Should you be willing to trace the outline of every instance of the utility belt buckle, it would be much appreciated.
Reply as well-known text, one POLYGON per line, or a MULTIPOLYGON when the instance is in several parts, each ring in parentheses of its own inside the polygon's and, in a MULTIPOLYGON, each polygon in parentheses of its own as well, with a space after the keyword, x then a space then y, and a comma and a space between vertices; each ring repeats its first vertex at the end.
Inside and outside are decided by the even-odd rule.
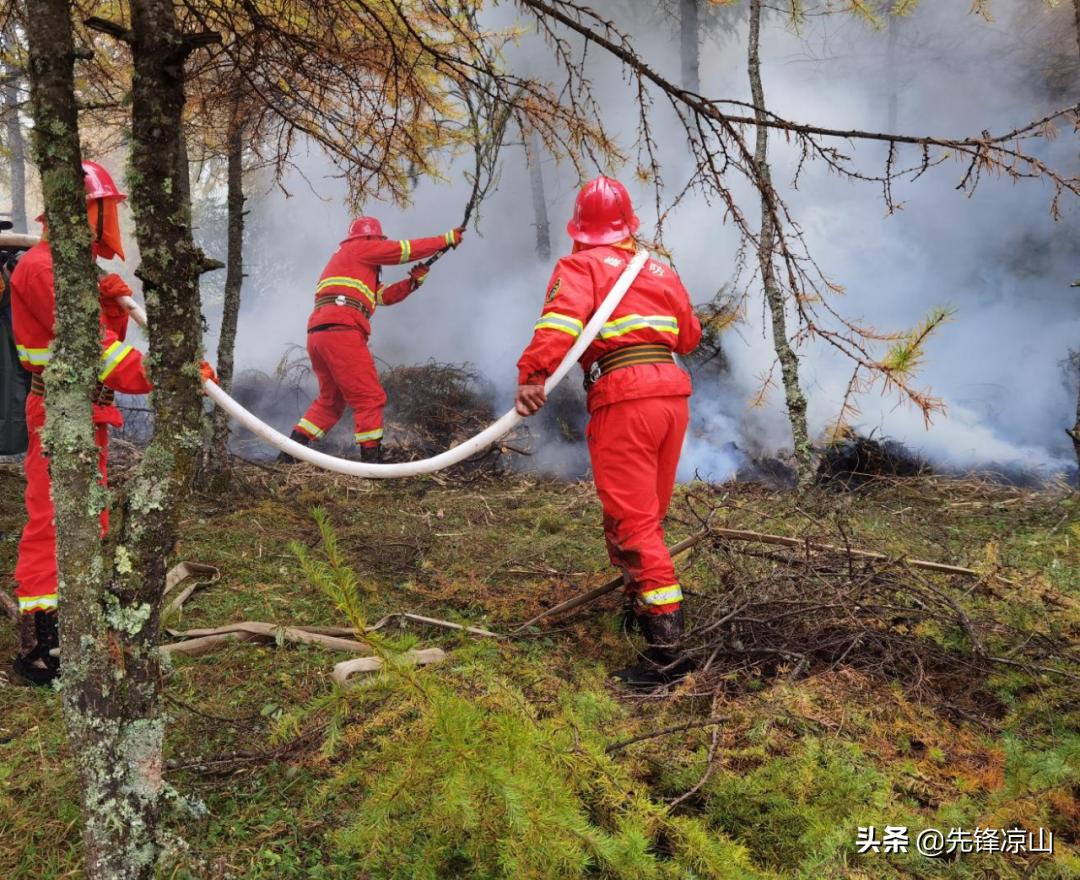
POLYGON ((585 376, 584 383, 585 390, 589 390, 601 377, 603 373, 598 359, 591 364, 585 376))

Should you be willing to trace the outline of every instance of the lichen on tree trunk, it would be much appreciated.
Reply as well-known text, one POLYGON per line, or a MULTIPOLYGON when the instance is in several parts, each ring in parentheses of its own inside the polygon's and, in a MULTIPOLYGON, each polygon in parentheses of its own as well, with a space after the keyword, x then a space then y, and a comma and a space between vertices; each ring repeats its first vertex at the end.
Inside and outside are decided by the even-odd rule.
POLYGON ((39 0, 28 15, 36 154, 41 171, 55 265, 57 314, 53 361, 46 375, 48 417, 46 434, 57 519, 64 713, 82 783, 86 872, 92 880, 147 880, 153 875, 159 852, 157 829, 162 799, 162 746, 165 722, 159 699, 160 662, 157 641, 168 559, 174 547, 178 514, 200 444, 201 399, 198 368, 201 340, 198 287, 201 258, 192 241, 189 198, 176 176, 184 92, 183 69, 189 46, 177 31, 171 0, 134 0, 131 6, 134 63, 131 192, 148 310, 155 431, 115 516, 105 550, 98 534, 98 514, 107 497, 98 485, 90 406, 100 351, 97 292, 79 163, 79 133, 74 91, 71 11, 67 0, 39 0))
MULTIPOLYGON (((780 366, 788 416, 792 431, 798 486, 800 490, 808 488, 814 480, 814 452, 810 442, 806 418, 807 402, 800 385, 798 359, 787 335, 784 293, 776 279, 774 261, 777 205, 768 162, 768 128, 764 125, 757 125, 754 162, 761 198, 761 224, 757 252, 762 283, 771 318, 774 346, 780 366)), ((760 71, 760 33, 762 0, 751 0, 748 48, 748 68, 756 120, 764 121, 766 117, 764 92, 760 71)))
POLYGON ((52 361, 46 373, 47 421, 43 439, 48 449, 57 531, 64 715, 82 782, 86 873, 93 880, 149 877, 155 861, 153 835, 161 786, 162 723, 156 708, 156 660, 140 662, 149 652, 131 656, 118 635, 125 629, 146 628, 146 618, 126 611, 109 589, 112 562, 103 553, 98 517, 107 497, 99 487, 90 403, 100 352, 97 286, 91 255, 80 161, 78 121, 73 82, 74 47, 69 7, 65 0, 40 0, 28 18, 35 153, 41 173, 56 285, 56 319, 52 361))
MULTIPOLYGON (((227 251, 222 318, 217 349, 216 368, 222 389, 230 390, 234 373, 235 346, 244 270, 243 251, 245 208, 243 152, 243 122, 240 115, 242 110, 237 105, 229 125, 227 143, 227 251)), ((227 473, 229 461, 228 444, 230 433, 229 419, 222 410, 215 409, 212 415, 212 434, 208 448, 207 477, 227 473)))

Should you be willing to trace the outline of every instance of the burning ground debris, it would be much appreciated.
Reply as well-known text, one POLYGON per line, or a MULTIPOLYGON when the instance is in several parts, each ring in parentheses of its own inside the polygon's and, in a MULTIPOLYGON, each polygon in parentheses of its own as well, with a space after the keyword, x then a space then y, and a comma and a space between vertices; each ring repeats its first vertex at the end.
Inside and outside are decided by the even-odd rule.
POLYGON ((899 442, 887 438, 877 439, 872 435, 866 436, 848 430, 825 447, 818 462, 816 481, 819 485, 843 489, 855 489, 879 477, 913 477, 931 474, 932 470, 928 461, 899 442))

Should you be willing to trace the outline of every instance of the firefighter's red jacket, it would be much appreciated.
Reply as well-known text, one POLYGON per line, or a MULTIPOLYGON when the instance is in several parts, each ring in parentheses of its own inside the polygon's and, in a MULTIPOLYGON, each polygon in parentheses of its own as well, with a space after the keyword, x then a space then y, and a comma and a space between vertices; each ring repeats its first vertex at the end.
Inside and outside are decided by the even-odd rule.
MULTIPOLYGON (((541 384, 552 374, 626 267, 632 253, 622 247, 611 245, 588 248, 559 260, 552 275, 541 317, 536 323, 533 338, 519 360, 519 384, 541 384)), ((613 313, 579 361, 587 373, 594 362, 603 355, 629 345, 662 344, 678 354, 690 353, 700 342, 701 327, 684 286, 673 269, 666 264, 649 259, 613 313)), ((675 363, 638 365, 618 368, 602 376, 588 391, 588 408, 590 412, 616 401, 650 397, 689 396, 692 390, 689 375, 675 363)))
MULTIPOLYGON (((54 337, 55 303, 53 261, 48 242, 43 240, 29 250, 21 257, 11 278, 13 328, 18 356, 23 366, 33 373, 41 373, 51 358, 50 345, 54 337)), ((113 309, 104 307, 101 314, 102 350, 98 379, 105 386, 121 393, 134 394, 147 394, 152 387, 144 371, 141 352, 125 342, 127 318, 113 309)), ((93 414, 94 424, 122 425, 122 419, 116 406, 95 406, 93 414)), ((103 304, 112 299, 106 291, 116 280, 112 275, 101 280, 103 304)))
POLYGON ((349 239, 342 242, 327 264, 316 287, 316 306, 309 319, 308 328, 324 324, 339 324, 359 327, 367 338, 370 334, 369 316, 381 305, 392 305, 404 299, 420 285, 410 277, 388 286, 380 284, 381 266, 403 264, 427 258, 454 244, 451 231, 444 235, 410 240, 349 239), (330 296, 342 297, 361 304, 365 311, 346 305, 328 304, 319 306, 318 302, 330 296))

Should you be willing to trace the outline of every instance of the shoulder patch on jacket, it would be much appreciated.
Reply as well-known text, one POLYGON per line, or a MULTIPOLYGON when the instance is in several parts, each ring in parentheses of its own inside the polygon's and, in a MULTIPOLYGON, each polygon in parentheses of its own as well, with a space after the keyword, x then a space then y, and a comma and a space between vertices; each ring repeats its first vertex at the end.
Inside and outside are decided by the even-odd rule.
POLYGON ((656 276, 661 277, 665 275, 665 271, 662 265, 650 260, 647 265, 650 272, 656 276))
POLYGON ((561 286, 561 277, 557 277, 547 293, 545 302, 549 303, 553 301, 557 294, 561 286))
POLYGON ((613 256, 608 256, 603 259, 603 262, 608 265, 614 267, 619 267, 624 265, 625 261, 617 257, 613 256))

